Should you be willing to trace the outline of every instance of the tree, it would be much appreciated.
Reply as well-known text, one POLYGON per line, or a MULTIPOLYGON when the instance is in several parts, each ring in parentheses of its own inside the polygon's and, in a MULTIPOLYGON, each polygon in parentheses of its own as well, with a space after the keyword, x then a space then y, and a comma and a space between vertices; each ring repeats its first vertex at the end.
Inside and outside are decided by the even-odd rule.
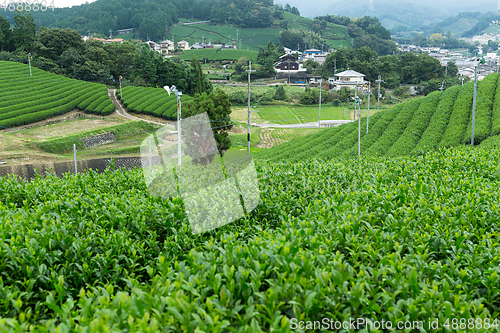
POLYGON ((447 64, 447 73, 448 77, 452 78, 457 77, 459 71, 457 66, 454 61, 449 61, 447 64))
POLYGON ((77 32, 68 28, 64 29, 57 29, 59 28, 49 29, 41 26, 38 37, 39 42, 37 45, 37 55, 57 61, 63 52, 71 48, 83 55, 85 48, 85 43, 77 32))
MULTIPOLYGON (((214 137, 217 144, 217 148, 220 154, 222 155, 229 149, 231 142, 228 132, 233 126, 230 118, 231 110, 231 104, 227 94, 221 89, 219 88, 208 94, 207 93, 197 94, 194 99, 185 103, 182 110, 183 118, 186 118, 207 112, 214 137)), ((213 160, 214 155, 204 158, 199 158, 198 152, 196 151, 198 147, 188 147, 188 153, 193 159, 193 163, 209 164, 213 160)))
POLYGON ((13 31, 14 45, 16 49, 21 49, 27 52, 32 52, 36 35, 36 25, 33 18, 29 12, 22 10, 24 11, 16 11, 16 15, 14 17, 14 22, 15 22, 13 31))
POLYGON ((300 12, 299 11, 296 7, 292 7, 291 9, 291 13, 295 15, 300 16, 300 12))
POLYGON ((59 63, 62 67, 69 68, 73 66, 75 64, 79 64, 82 62, 82 58, 80 53, 79 52, 79 51, 74 48, 70 48, 68 49, 62 53, 59 59, 59 63))
POLYGON ((1 16, 0 17, 0 51, 14 51, 14 42, 13 38, 12 31, 10 28, 10 23, 6 19, 1 16))
POLYGON ((490 40, 488 42, 488 46, 490 47, 491 51, 495 52, 498 51, 499 46, 499 42, 494 41, 490 40))
POLYGON ((196 59, 194 55, 193 56, 191 62, 191 66, 193 67, 196 79, 194 86, 191 91, 192 94, 200 94, 208 90, 208 85, 206 81, 207 81, 202 71, 202 69, 200 63, 196 59))
POLYGON ((280 56, 284 53, 283 47, 276 48, 276 46, 270 41, 267 46, 267 50, 261 47, 259 48, 259 52, 257 58, 257 64, 262 65, 257 68, 256 74, 252 77, 256 78, 267 77, 272 77, 275 73, 274 64, 278 61, 280 56))
POLYGON ((281 85, 277 87, 274 95, 274 99, 277 100, 286 100, 287 97, 286 94, 284 87, 281 85))

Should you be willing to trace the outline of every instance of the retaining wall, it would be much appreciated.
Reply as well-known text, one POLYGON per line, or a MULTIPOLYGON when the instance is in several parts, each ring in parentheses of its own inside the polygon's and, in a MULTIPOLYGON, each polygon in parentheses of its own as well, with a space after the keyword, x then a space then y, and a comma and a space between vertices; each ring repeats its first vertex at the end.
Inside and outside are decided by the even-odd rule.
MULTIPOLYGON (((36 174, 44 176, 49 172, 54 173, 59 177, 61 177, 67 173, 75 173, 75 168, 74 161, 66 161, 64 162, 58 162, 39 164, 11 165, 0 165, 0 177, 5 177, 9 175, 14 175, 21 179, 32 180, 30 179, 35 178, 36 174)), ((77 161, 77 172, 85 172, 91 169, 101 174, 110 164, 112 158, 100 158, 98 159, 93 159, 77 161)), ((130 169, 138 167, 142 167, 141 162, 141 157, 114 157, 115 168, 119 168, 130 169)), ((152 165, 160 164, 161 161, 159 156, 152 156, 152 165)))

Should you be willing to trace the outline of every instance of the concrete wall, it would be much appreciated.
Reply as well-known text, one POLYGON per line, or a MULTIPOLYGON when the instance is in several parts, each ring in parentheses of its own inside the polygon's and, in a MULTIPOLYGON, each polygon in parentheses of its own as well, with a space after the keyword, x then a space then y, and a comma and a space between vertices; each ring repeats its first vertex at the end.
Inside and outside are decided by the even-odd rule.
MULTIPOLYGON (((21 178, 29 180, 35 177, 35 169, 38 175, 44 175, 48 172, 55 173, 58 177, 62 177, 66 173, 75 173, 74 161, 67 161, 65 162, 59 162, 40 164, 10 165, 0 165, 0 177, 5 177, 9 175, 16 175, 19 179, 21 178)), ((91 169, 101 173, 110 165, 111 158, 102 158, 98 159, 93 159, 77 161, 77 169, 78 173, 87 171, 91 169)), ((140 157, 114 157, 115 164, 115 168, 119 168, 130 169, 138 167, 142 167, 140 157)), ((152 163, 153 165, 161 163, 160 157, 158 156, 152 158, 152 163)), ((150 161, 146 161, 147 164, 150 161)))

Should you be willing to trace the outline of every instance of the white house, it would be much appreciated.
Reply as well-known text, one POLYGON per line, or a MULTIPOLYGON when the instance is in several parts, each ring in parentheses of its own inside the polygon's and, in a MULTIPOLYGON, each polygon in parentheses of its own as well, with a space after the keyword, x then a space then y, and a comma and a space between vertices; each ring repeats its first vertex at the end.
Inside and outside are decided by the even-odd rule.
POLYGON ((356 85, 361 86, 365 83, 364 79, 365 75, 361 73, 351 70, 348 70, 335 74, 334 78, 329 78, 329 83, 335 85, 334 89, 337 90, 343 87, 348 87, 354 89, 356 85))
POLYGON ((183 41, 178 42, 177 44, 178 48, 184 50, 182 51, 187 50, 189 50, 190 49, 189 44, 187 41, 181 40, 183 41))
POLYGON ((174 51, 175 47, 175 43, 172 41, 168 40, 164 40, 159 43, 160 45, 160 52, 163 54, 168 54, 169 51, 174 51))
POLYGON ((150 49, 155 51, 160 52, 160 45, 152 41, 147 41, 146 43, 150 48, 150 49))

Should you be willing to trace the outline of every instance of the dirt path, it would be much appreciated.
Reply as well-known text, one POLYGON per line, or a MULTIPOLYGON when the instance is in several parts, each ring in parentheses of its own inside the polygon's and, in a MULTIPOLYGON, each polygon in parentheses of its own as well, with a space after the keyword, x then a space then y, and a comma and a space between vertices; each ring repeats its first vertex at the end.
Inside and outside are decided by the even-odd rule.
POLYGON ((108 87, 108 94, 115 105, 116 107, 116 111, 119 116, 129 119, 137 121, 143 121, 154 124, 163 126, 169 124, 167 123, 163 123, 159 122, 132 116, 126 112, 119 100, 117 98, 116 93, 116 89, 109 89, 108 87))

